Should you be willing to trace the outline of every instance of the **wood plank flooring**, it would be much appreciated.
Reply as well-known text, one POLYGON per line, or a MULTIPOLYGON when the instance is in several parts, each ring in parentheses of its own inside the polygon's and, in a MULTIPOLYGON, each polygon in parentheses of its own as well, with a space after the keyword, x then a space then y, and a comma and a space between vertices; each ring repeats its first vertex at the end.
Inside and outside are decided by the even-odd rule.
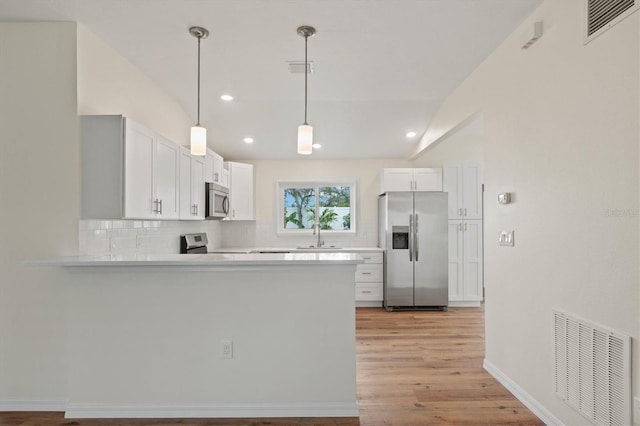
POLYGON ((362 308, 357 310, 357 394, 360 411, 360 419, 347 418, 225 419, 137 419, 81 420, 63 419, 63 413, 0 412, 0 425, 15 426, 110 426, 217 425, 242 426, 270 425, 274 426, 303 425, 333 426, 340 425, 382 426, 443 425, 544 425, 538 419, 482 368, 484 353, 484 313, 482 308, 452 308, 447 312, 388 312, 380 308, 362 308))

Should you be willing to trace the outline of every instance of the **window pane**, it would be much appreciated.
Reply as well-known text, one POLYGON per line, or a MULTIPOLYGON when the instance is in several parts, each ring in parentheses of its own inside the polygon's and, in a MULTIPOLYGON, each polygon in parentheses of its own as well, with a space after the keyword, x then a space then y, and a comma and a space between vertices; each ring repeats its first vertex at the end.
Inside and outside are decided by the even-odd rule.
POLYGON ((284 188, 284 229, 309 229, 313 228, 315 217, 315 208, 316 204, 314 188, 284 188))
POLYGON ((328 230, 351 230, 350 216, 351 209, 350 206, 350 186, 329 186, 327 187, 320 187, 319 194, 320 199, 319 204, 320 217, 319 221, 321 229, 328 230))

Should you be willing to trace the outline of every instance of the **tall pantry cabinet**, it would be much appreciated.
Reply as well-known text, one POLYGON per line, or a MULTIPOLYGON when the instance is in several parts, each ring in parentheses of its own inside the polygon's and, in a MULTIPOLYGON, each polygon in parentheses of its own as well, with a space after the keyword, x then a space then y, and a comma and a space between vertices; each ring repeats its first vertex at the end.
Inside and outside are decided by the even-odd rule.
POLYGON ((444 161, 443 166, 443 190, 449 193, 449 206, 448 210, 449 228, 449 306, 479 306, 483 298, 483 264, 482 185, 483 181, 481 165, 477 162, 457 161, 444 161))

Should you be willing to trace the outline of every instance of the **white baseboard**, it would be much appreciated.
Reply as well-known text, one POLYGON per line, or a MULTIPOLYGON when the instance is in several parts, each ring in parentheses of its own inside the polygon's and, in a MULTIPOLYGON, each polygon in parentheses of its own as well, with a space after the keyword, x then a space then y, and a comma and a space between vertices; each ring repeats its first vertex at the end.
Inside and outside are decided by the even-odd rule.
POLYGON ((382 301, 356 301, 356 308, 363 307, 375 307, 380 308, 384 305, 382 301))
POLYGON ((484 369, 490 374, 517 398, 521 402, 542 421, 548 426, 563 426, 563 423, 550 412, 529 394, 525 391, 507 376, 493 364, 485 358, 483 364, 484 369))
POLYGON ((43 411, 62 412, 66 410, 68 403, 66 400, 0 400, 0 411, 43 411))
POLYGON ((284 403, 233 403, 211 404, 91 404, 71 403, 66 407, 65 418, 226 418, 289 417, 359 417, 357 401, 350 402, 302 403, 298 402, 284 403))

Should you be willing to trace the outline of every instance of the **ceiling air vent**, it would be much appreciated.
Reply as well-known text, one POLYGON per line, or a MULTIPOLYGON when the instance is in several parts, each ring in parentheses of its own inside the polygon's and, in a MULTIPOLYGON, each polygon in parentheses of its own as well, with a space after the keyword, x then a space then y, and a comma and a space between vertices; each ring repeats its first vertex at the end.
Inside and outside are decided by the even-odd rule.
MULTIPOLYGON (((305 61, 287 61, 290 74, 303 74, 305 71, 305 61)), ((314 61, 307 61, 307 73, 312 74, 314 70, 314 61)))
POLYGON ((638 0, 588 0, 587 9, 587 41, 589 41, 619 22, 627 16, 638 9, 638 0))

